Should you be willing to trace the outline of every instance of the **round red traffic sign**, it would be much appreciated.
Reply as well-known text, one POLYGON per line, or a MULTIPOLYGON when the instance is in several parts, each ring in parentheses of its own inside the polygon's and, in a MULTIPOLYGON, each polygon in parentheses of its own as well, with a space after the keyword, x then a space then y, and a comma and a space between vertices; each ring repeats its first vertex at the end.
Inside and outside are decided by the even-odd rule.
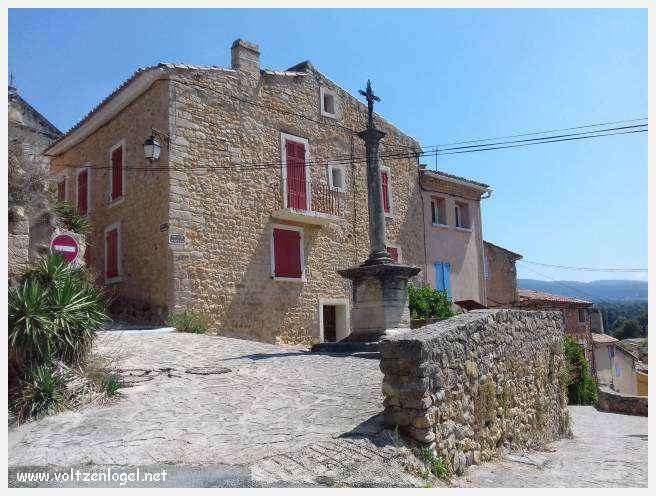
POLYGON ((71 262, 76 259, 79 251, 79 246, 77 241, 71 236, 67 234, 61 234, 54 237, 51 243, 51 253, 60 253, 66 261, 71 262))

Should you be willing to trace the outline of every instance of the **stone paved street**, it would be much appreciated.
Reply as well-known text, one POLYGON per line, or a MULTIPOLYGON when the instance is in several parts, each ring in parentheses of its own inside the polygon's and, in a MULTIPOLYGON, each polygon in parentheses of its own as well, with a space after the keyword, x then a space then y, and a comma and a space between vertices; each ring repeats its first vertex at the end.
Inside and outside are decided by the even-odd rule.
POLYGON ((112 405, 75 412, 67 412, 11 429, 9 433, 9 466, 79 465, 131 465, 168 463, 191 464, 245 464, 279 453, 294 451, 306 445, 348 432, 381 411, 381 373, 376 359, 344 356, 314 355, 295 349, 228 338, 177 333, 156 334, 102 333, 98 340, 97 352, 121 358, 115 363, 118 367, 148 369, 173 368, 170 378, 165 372, 135 387, 120 389, 125 398, 112 405), (189 367, 228 366, 232 372, 219 375, 193 375, 185 372, 189 367))
MULTIPOLYGON (((562 440, 553 444, 554 452, 531 453, 524 462, 505 460, 470 467, 463 477, 452 482, 461 487, 647 487, 648 460, 648 419, 644 417, 605 413, 588 406, 569 406, 575 438, 562 440)), ((514 460, 521 460, 521 457, 513 456, 514 460)))

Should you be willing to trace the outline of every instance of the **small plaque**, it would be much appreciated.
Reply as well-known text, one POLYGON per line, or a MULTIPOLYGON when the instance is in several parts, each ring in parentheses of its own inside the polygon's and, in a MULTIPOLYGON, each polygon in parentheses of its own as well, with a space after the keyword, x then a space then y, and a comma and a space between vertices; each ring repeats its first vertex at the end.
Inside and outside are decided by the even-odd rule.
POLYGON ((186 236, 183 234, 170 234, 169 237, 169 244, 174 245, 185 245, 186 243, 186 236))

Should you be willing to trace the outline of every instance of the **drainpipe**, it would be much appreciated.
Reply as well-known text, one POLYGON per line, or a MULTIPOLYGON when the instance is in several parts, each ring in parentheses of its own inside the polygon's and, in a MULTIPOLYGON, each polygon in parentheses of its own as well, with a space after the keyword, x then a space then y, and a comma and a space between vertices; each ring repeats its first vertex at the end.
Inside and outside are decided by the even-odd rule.
MULTIPOLYGON (((426 191, 421 183, 421 177, 423 173, 426 169, 426 166, 418 163, 418 175, 417 175, 420 192, 422 212, 422 227, 424 250, 424 257, 425 261, 424 266, 424 284, 428 284, 428 268, 427 241, 425 215, 425 203, 424 199, 423 192, 426 191)), ((419 163, 419 158, 416 159, 419 163)))

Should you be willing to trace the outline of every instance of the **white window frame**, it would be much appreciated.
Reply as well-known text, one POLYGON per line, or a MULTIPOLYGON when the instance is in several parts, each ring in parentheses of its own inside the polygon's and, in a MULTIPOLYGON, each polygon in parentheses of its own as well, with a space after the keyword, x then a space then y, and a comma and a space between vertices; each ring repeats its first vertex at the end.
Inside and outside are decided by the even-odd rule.
POLYGON ((402 250, 399 244, 387 242, 386 245, 386 250, 388 246, 389 247, 397 249, 398 257, 397 263, 402 263, 403 261, 402 250))
POLYGON ((309 140, 301 137, 281 132, 280 135, 281 157, 281 176, 283 199, 283 204, 284 208, 292 208, 288 206, 287 183, 286 178, 287 162, 285 141, 294 141, 294 142, 303 144, 305 148, 306 179, 307 211, 312 211, 312 199, 311 176, 311 167, 308 166, 310 158, 309 149, 309 140))
MULTIPOLYGON (((64 191, 64 202, 68 201, 68 193, 69 181, 68 172, 66 171, 62 171, 56 175, 56 178, 57 188, 59 188, 59 185, 62 180, 66 181, 64 191)), ((77 193, 77 184, 76 186, 76 195, 77 193)), ((87 188, 88 190, 88 186, 87 184, 87 188)), ((58 196, 58 192, 57 190, 57 194, 58 196)))
POLYGON ((91 186, 92 182, 91 177, 92 174, 91 169, 91 164, 85 164, 85 165, 77 169, 75 177, 75 205, 74 205, 76 212, 79 202, 79 176, 83 171, 87 170, 87 185, 86 189, 87 201, 87 211, 85 217, 89 217, 92 210, 92 206, 91 201, 92 197, 91 192, 91 186))
POLYGON ((274 281, 285 282, 303 283, 307 282, 306 274, 305 253, 304 249, 305 239, 304 228, 300 227, 283 224, 272 224, 270 236, 270 255, 271 277, 274 281), (283 277, 277 277, 275 273, 275 244, 274 235, 275 229, 290 230, 300 232, 300 247, 301 269, 301 278, 283 277))
POLYGON ((436 223, 431 222, 432 226, 434 227, 449 228, 448 212, 449 210, 449 199, 447 196, 436 194, 431 194, 430 198, 431 202, 430 201, 431 207, 430 205, 431 211, 431 221, 433 216, 432 208, 434 199, 439 199, 444 201, 444 207, 445 223, 440 223, 439 220, 439 215, 436 215, 436 219, 438 219, 438 222, 436 223))
POLYGON ((336 91, 330 89, 324 86, 320 86, 320 107, 321 115, 327 117, 334 119, 338 119, 340 114, 339 99, 336 91), (334 108, 334 113, 331 113, 325 110, 324 105, 324 99, 326 95, 332 96, 333 100, 334 108))
MULTIPOLYGON (((389 166, 381 165, 379 168, 380 171, 387 171, 388 175, 388 192, 390 208, 390 212, 384 212, 384 216, 387 218, 394 218, 395 208, 393 189, 393 183, 391 170, 389 166)), ((382 190, 382 176, 381 179, 381 202, 383 201, 382 190)), ((383 209, 384 211, 384 204, 383 209)))
POLYGON ((344 166, 341 164, 328 164, 327 167, 328 184, 330 188, 334 189, 340 192, 346 192, 346 172, 344 166), (342 182, 342 186, 338 186, 333 183, 333 172, 334 168, 340 170, 341 174, 342 182))
POLYGON ((119 221, 111 224, 105 227, 103 240, 104 248, 104 272, 105 284, 112 284, 124 281, 123 280, 122 251, 122 235, 121 222, 119 221), (118 275, 115 277, 107 278, 108 261, 107 233, 113 230, 117 230, 117 263, 118 275))
POLYGON ((324 332, 323 311, 323 307, 327 305, 334 306, 341 306, 345 307, 345 316, 344 329, 346 332, 344 336, 340 337, 339 328, 336 328, 336 339, 339 341, 350 335, 351 331, 350 326, 350 302, 348 298, 319 298, 318 309, 319 335, 320 342, 325 342, 324 332))
POLYGON ((109 149, 109 181, 108 198, 110 207, 120 204, 125 200, 126 194, 126 158, 127 148, 125 139, 122 139, 109 149), (118 148, 122 148, 122 194, 120 198, 114 200, 112 199, 113 181, 112 153, 118 148))
POLYGON ((470 202, 466 201, 454 200, 454 224, 455 228, 462 231, 466 231, 471 232, 473 224, 472 219, 472 211, 470 202), (459 209, 459 203, 465 205, 467 209, 467 216, 469 223, 469 227, 464 227, 458 226, 458 217, 456 214, 456 209, 459 209))

